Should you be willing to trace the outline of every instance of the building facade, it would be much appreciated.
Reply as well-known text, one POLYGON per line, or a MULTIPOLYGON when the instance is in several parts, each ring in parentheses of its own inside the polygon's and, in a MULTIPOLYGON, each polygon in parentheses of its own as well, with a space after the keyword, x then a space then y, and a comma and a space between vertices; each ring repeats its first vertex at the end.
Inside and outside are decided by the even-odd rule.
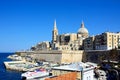
MULTIPOLYGON (((93 79, 94 73, 94 67, 91 66, 87 64, 80 62, 76 62, 78 63, 67 64, 69 65, 64 65, 56 67, 54 67, 52 68, 52 72, 53 76, 57 76, 72 72, 76 72, 77 73, 77 77, 76 80, 95 80, 93 79)), ((71 79, 70 78, 70 80, 71 80, 71 79)))
POLYGON ((70 33, 62 34, 58 34, 58 30, 56 25, 56 21, 54 21, 54 28, 52 32, 52 50, 79 50, 83 49, 83 40, 89 36, 89 32, 88 31, 85 27, 83 21, 80 28, 77 33, 70 33))
POLYGON ((86 38, 84 41, 84 49, 87 50, 108 50, 118 48, 120 47, 120 32, 114 33, 110 32, 106 32, 95 36, 86 38))
POLYGON ((36 45, 31 47, 32 52, 33 51, 46 50, 50 50, 50 42, 48 41, 45 41, 41 42, 36 45))
POLYGON ((83 43, 84 41, 84 45, 83 45, 85 50, 95 50, 94 44, 95 36, 90 36, 92 37, 89 37, 85 39, 84 39, 83 43))
POLYGON ((89 32, 88 31, 85 27, 84 24, 84 22, 82 22, 80 28, 79 27, 78 32, 74 33, 59 34, 58 31, 56 21, 55 19, 54 23, 54 27, 52 31, 52 38, 51 42, 43 42, 39 43, 35 46, 31 47, 31 50, 38 50, 36 51, 41 50, 108 50, 116 48, 120 48, 120 32, 115 33, 109 32, 105 32, 101 34, 93 36, 89 36, 89 32))

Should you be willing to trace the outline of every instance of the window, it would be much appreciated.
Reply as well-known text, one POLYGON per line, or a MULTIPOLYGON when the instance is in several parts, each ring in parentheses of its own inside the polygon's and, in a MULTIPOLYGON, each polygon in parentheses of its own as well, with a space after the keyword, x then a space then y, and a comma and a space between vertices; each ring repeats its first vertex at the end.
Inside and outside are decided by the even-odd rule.
POLYGON ((72 47, 72 44, 70 44, 70 47, 72 47))
POLYGON ((111 42, 108 43, 111 44, 111 42))
POLYGON ((87 80, 90 80, 88 78, 87 76, 87 80))
POLYGON ((91 77, 89 75, 89 80, 91 80, 91 77))

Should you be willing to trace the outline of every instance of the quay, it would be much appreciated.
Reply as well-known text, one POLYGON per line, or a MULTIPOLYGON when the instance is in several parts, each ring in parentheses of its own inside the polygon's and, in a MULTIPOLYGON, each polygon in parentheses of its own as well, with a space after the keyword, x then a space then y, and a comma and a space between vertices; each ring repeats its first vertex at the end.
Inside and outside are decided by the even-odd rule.
POLYGON ((8 62, 4 62, 6 69, 11 70, 22 71, 23 72, 28 71, 32 71, 36 69, 41 68, 41 66, 38 66, 34 63, 32 63, 24 61, 10 61, 8 62))

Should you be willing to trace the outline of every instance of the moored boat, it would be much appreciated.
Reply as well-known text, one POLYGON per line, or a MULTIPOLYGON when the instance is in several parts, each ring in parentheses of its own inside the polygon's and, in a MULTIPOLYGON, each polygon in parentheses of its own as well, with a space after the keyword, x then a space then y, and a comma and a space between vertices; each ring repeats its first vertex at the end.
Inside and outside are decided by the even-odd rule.
POLYGON ((40 69, 36 69, 38 70, 26 72, 21 75, 22 80, 26 80, 30 79, 39 78, 47 76, 49 76, 49 72, 46 70, 42 68, 40 69))

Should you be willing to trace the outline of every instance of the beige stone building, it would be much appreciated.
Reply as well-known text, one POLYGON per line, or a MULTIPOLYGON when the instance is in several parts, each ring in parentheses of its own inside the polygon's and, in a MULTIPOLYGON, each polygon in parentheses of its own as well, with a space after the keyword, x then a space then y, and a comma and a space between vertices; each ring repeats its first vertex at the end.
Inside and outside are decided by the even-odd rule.
POLYGON ((41 42, 36 45, 31 47, 32 52, 33 51, 46 50, 50 50, 50 42, 48 41, 45 41, 41 42))
POLYGON ((33 51, 46 50, 82 50, 83 48, 83 40, 89 36, 89 32, 88 31, 85 27, 83 21, 81 25, 81 26, 78 31, 77 33, 73 33, 59 34, 58 31, 56 21, 55 19, 54 23, 54 27, 52 31, 52 41, 51 42, 47 41, 41 42, 36 45, 31 47, 32 52, 33 51))
POLYGON ((94 44, 95 36, 90 36, 92 37, 89 37, 85 39, 84 40, 83 42, 85 43, 83 45, 85 50, 94 50, 95 49, 94 44))
POLYGON ((88 31, 85 27, 83 21, 80 28, 77 33, 72 33, 62 34, 58 34, 58 30, 56 24, 56 20, 54 23, 54 28, 52 32, 52 49, 55 50, 81 50, 83 46, 83 40, 89 36, 89 32, 88 31))
POLYGON ((120 41, 120 33, 104 32, 106 33, 102 33, 101 35, 97 35, 95 38, 95 49, 98 50, 108 50, 116 48, 118 48, 118 47, 120 44, 119 39, 120 41))
POLYGON ((54 21, 54 27, 52 31, 52 41, 50 42, 46 41, 48 42, 43 42, 39 43, 35 46, 32 47, 31 50, 39 51, 40 50, 75 50, 73 51, 77 50, 75 51, 80 50, 108 50, 116 48, 120 48, 120 32, 114 33, 110 32, 106 32, 95 36, 89 37, 89 33, 87 29, 85 27, 83 21, 81 24, 80 28, 79 28, 77 33, 73 33, 59 34, 58 31, 56 21, 54 21))
POLYGON ((84 49, 87 50, 108 50, 116 48, 119 48, 120 46, 120 32, 116 33, 108 32, 106 32, 95 36, 94 38, 90 37, 85 39, 84 42, 84 49))

